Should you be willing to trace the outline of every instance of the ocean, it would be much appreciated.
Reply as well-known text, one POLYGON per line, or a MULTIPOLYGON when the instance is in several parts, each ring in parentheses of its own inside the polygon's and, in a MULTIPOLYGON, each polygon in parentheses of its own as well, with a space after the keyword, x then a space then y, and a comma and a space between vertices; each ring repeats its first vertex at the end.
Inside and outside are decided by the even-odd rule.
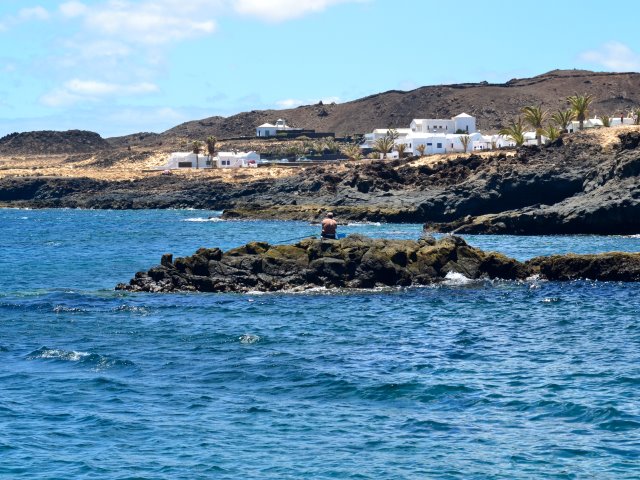
MULTIPOLYGON (((185 210, 109 211, 0 209, 0 478, 173 479, 336 479, 405 479, 640 478, 640 300, 636 284, 579 281, 566 283, 545 282, 469 281, 459 275, 433 287, 356 291, 257 294, 137 294, 113 291, 115 285, 158 263, 162 254, 190 255, 200 246, 230 248, 254 240, 289 243, 319 230, 303 222, 220 221, 217 212, 185 210)), ((467 236, 469 244, 523 260, 538 255, 567 252, 640 251, 640 237, 556 236, 467 236)), ((341 233, 361 233, 376 237, 418 239, 421 225, 353 224, 340 227, 341 233)))

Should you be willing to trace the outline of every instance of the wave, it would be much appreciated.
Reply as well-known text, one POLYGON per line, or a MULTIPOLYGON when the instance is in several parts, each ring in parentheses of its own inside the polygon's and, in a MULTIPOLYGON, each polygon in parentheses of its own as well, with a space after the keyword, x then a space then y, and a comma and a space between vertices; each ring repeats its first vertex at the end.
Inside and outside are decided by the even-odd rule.
POLYGON ((181 221, 186 222, 224 222, 223 218, 217 217, 193 217, 195 218, 190 218, 184 219, 181 221))
POLYGON ((117 367, 128 367, 136 365, 128 360, 123 360, 90 352, 78 351, 50 348, 44 346, 30 353, 25 357, 29 360, 52 360, 77 363, 94 367, 96 370, 100 370, 117 367))
POLYGON ((349 222, 349 223, 342 225, 340 225, 340 228, 347 227, 371 226, 375 226, 377 227, 382 226, 382 222, 349 222))
POLYGON ((451 271, 446 274, 443 284, 453 286, 462 285, 466 285, 475 281, 460 273, 451 271))
POLYGON ((257 335, 249 334, 244 334, 239 337, 239 339, 240 343, 247 344, 253 344, 259 342, 261 339, 261 337, 257 335))

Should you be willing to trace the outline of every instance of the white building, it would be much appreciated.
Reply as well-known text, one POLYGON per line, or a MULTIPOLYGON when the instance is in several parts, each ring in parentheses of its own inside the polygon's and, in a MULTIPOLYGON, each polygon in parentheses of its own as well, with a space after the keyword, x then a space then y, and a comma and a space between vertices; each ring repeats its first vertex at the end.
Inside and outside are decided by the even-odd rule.
POLYGON ((464 133, 470 134, 476 132, 476 118, 465 113, 462 113, 450 119, 415 119, 411 121, 410 128, 412 132, 449 134, 464 133))
POLYGON ((295 130, 295 128, 288 126, 284 119, 278 119, 275 124, 266 123, 256 127, 256 136, 261 137, 265 137, 276 136, 279 131, 295 130))
POLYGON ((361 148, 367 148, 369 149, 374 148, 375 143, 378 139, 383 138, 392 130, 397 133, 398 137, 395 143, 399 142, 405 138, 411 133, 411 128, 399 128, 397 129, 374 129, 372 133, 368 133, 364 135, 364 141, 361 145, 361 148))
POLYGON ((174 152, 170 154, 167 164, 157 168, 160 170, 169 170, 191 168, 212 168, 211 156, 200 154, 197 155, 192 152, 174 152))
POLYGON ((480 140, 474 140, 472 147, 473 151, 493 150, 502 148, 515 147, 515 141, 510 137, 503 135, 482 135, 480 140))
POLYGON ((218 152, 214 160, 218 168, 232 168, 253 167, 257 167, 260 160, 260 155, 253 151, 249 152, 218 152))
POLYGON ((451 153, 455 151, 459 153, 472 151, 475 142, 481 141, 483 137, 479 132, 475 132, 468 135, 462 134, 430 133, 415 132, 410 134, 402 141, 406 146, 406 152, 412 154, 417 154, 421 145, 425 146, 424 155, 451 153), (462 142, 462 137, 468 137, 469 139, 466 150, 462 142))

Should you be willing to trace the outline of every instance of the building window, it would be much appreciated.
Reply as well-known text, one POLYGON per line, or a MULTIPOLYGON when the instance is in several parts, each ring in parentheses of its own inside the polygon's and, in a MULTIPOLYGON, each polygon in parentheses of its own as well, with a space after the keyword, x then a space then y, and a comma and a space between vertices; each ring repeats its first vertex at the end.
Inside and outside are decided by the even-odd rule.
POLYGON ((427 143, 427 146, 432 146, 432 143, 427 143))
POLYGON ((437 143, 437 148, 442 148, 442 143, 437 143))

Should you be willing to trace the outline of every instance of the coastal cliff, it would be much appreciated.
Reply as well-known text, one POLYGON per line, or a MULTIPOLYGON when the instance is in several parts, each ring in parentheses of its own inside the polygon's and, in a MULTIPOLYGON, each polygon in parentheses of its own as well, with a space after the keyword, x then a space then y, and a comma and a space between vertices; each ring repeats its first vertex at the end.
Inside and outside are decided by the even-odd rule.
POLYGON ((581 278, 616 281, 640 281, 640 254, 611 253, 596 255, 566 255, 535 258, 527 262, 519 262, 496 252, 486 252, 470 246, 461 237, 447 236, 437 241, 432 237, 425 237, 417 241, 372 239, 361 235, 353 235, 339 240, 306 239, 292 245, 270 245, 264 242, 255 242, 224 252, 217 248, 201 248, 192 256, 174 259, 170 253, 161 258, 161 264, 145 272, 138 272, 128 284, 119 284, 115 289, 132 291, 163 292, 195 291, 208 292, 229 292, 306 290, 314 287, 337 288, 365 288, 424 285, 440 282, 452 274, 460 274, 469 279, 493 279, 522 280, 532 275, 539 275, 549 280, 572 280, 581 278))
POLYGON ((339 221, 361 221, 423 223, 427 231, 461 233, 519 234, 640 234, 640 127, 621 127, 565 135, 548 146, 523 147, 515 151, 502 151, 442 157, 438 156, 387 161, 364 161, 304 167, 281 175, 269 168, 251 169, 252 177, 243 172, 202 172, 196 175, 176 175, 164 177, 155 172, 143 178, 115 181, 87 178, 31 176, 14 176, 0 179, 0 201, 4 206, 39 208, 94 208, 125 209, 152 208, 195 208, 223 210, 225 219, 267 219, 317 221, 327 209, 333 210, 339 221))

